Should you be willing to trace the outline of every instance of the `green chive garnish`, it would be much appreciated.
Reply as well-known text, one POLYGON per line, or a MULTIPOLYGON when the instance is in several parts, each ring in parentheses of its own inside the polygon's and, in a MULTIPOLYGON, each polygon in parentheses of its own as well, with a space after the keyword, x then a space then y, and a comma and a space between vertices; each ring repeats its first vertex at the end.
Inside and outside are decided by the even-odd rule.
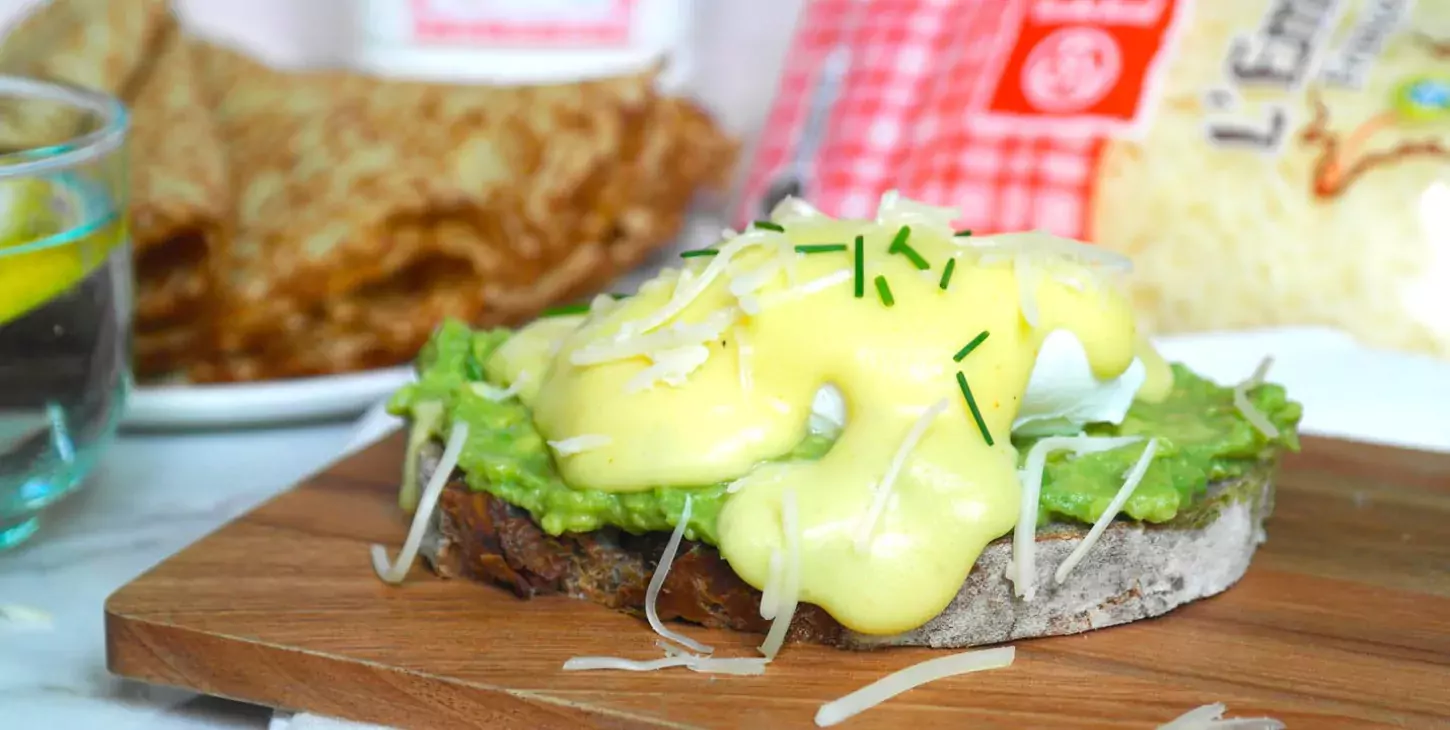
POLYGON ((859 235, 855 237, 854 246, 854 294, 855 298, 862 298, 864 295, 864 237, 859 235))
POLYGON ((590 305, 586 303, 580 303, 582 304, 566 305, 545 310, 541 316, 546 318, 551 317, 570 316, 589 313, 590 309, 590 305))
POLYGON ((955 259, 953 258, 946 263, 939 285, 940 289, 944 291, 948 289, 951 278, 954 271, 955 263, 955 259))
POLYGON ((973 235, 973 231, 970 229, 963 229, 954 233, 954 237, 968 237, 973 235))
POLYGON ((989 332, 984 330, 960 350, 953 356, 954 361, 960 362, 984 341, 988 338, 989 332))
POLYGON ((688 258, 712 256, 718 255, 719 251, 716 249, 705 248, 707 249, 686 250, 679 255, 683 258, 688 258))
POLYGON ((814 244, 812 245, 799 245, 795 246, 795 251, 804 254, 809 254, 846 251, 848 247, 844 244, 814 244))
POLYGON ((878 275, 874 281, 877 291, 881 301, 886 307, 890 307, 894 305, 894 299, 888 283, 884 276, 878 275))
POLYGON ((484 380, 484 374, 482 366, 475 354, 470 351, 465 358, 464 367, 467 380, 476 382, 484 380))
POLYGON ((910 234, 910 226, 902 226, 895 236, 889 248, 887 253, 899 253, 905 256, 920 270, 926 270, 930 268, 929 263, 917 252, 909 246, 906 242, 910 234))
POLYGON ((625 299, 630 296, 626 294, 616 293, 611 293, 609 296, 616 301, 625 299))
POLYGON ((754 221, 753 226, 758 229, 764 229, 779 232, 783 232, 786 230, 780 225, 771 221, 761 221, 754 221))
POLYGON ((993 440, 982 416, 969 386, 965 374, 959 371, 956 377, 960 389, 972 414, 978 428, 988 446, 994 445, 993 440))

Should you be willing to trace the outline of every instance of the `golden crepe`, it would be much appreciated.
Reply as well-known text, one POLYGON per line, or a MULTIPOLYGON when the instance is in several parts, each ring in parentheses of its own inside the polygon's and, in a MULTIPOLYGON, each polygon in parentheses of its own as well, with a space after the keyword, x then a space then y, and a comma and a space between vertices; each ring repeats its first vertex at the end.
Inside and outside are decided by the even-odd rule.
MULTIPOLYGON (((143 381, 179 377, 196 382, 319 375, 407 362, 443 317, 458 317, 480 325, 520 323, 555 303, 597 291, 673 238, 697 189, 725 182, 736 148, 694 104, 656 94, 653 70, 619 78, 551 86, 505 88, 391 81, 343 71, 286 73, 185 35, 164 0, 54 0, 31 13, 0 47, 6 70, 94 88, 118 96, 132 108, 130 213, 138 279, 135 369, 143 381)), ((28 114, 25 129, 58 127, 50 116, 28 114)))
POLYGON ((151 46, 169 14, 169 3, 165 0, 53 0, 37 6, 10 30, 0 48, 0 67, 7 73, 66 83, 98 90, 124 98, 129 85, 141 65, 153 55, 151 46))
POLYGON ((137 90, 132 105, 131 226, 139 287, 137 306, 138 323, 143 329, 174 328, 177 322, 192 319, 207 293, 205 261, 210 244, 220 233, 230 207, 223 152, 191 61, 194 40, 181 33, 171 18, 148 75, 137 90))
POLYGON ((721 178, 735 150, 698 111, 681 112, 682 102, 657 98, 652 91, 653 73, 569 85, 502 88, 387 81, 342 71, 289 74, 272 70, 232 51, 211 47, 202 55, 207 87, 217 91, 216 116, 237 193, 235 231, 212 259, 223 300, 218 335, 224 358, 199 365, 189 373, 196 380, 291 376, 399 363, 416 351, 441 316, 454 316, 481 324, 518 321, 559 299, 594 289, 671 238, 695 188, 721 178), (673 144, 684 133, 697 138, 673 144), (650 145, 667 149, 648 155, 650 145))

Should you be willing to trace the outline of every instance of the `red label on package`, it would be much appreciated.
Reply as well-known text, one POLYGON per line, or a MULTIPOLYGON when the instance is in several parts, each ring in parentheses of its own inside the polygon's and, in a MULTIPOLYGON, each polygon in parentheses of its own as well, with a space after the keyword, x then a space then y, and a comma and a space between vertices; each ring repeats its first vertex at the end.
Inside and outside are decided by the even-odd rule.
POLYGON ((1011 46, 986 106, 989 114, 1028 117, 1070 118, 1082 124, 1102 123, 1104 131, 1140 122, 1147 98, 1144 91, 1180 3, 1170 0, 1039 0, 1030 4, 1017 18, 1011 46))
POLYGON ((1089 209, 1102 141, 1131 133, 1145 123, 1154 100, 1155 82, 1172 51, 1174 32, 1190 13, 1187 0, 811 0, 802 16, 747 184, 740 221, 760 216, 762 202, 782 177, 803 169, 805 198, 826 212, 843 217, 871 217, 882 192, 894 189, 911 198, 963 210, 959 225, 984 232, 1037 229, 1082 239, 1090 232, 1089 209), (842 77, 824 103, 821 89, 832 89, 830 76, 838 66, 825 59, 848 54, 842 77), (810 107, 829 103, 830 114, 818 130, 807 129, 810 107))
POLYGON ((620 47, 629 45, 637 0, 411 0, 413 36, 420 41, 447 43, 478 43, 505 46, 586 47, 620 47))

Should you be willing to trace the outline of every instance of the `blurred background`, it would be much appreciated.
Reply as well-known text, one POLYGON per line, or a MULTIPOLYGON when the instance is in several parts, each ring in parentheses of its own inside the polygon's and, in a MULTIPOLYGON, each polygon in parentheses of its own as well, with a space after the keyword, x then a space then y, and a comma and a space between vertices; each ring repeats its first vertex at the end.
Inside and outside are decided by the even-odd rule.
POLYGON ((1128 285, 1144 328, 1157 335, 1315 325, 1345 332, 1371 347, 1450 356, 1450 226, 1443 211, 1450 103, 1440 29, 1450 13, 1436 4, 1375 4, 1305 19, 1313 38, 1295 45, 1271 19, 1274 3, 1232 0, 1199 8, 1175 2, 1124 5, 1012 3, 1005 13, 986 2, 594 0, 326 0, 315 2, 8 0, 1 19, 18 28, 0 50, 5 69, 113 93, 131 108, 129 207, 137 286, 134 351, 141 411, 155 386, 272 381, 373 372, 405 364, 441 318, 458 317, 479 326, 519 325, 547 308, 630 287, 683 247, 708 243, 794 193, 834 216, 869 217, 884 191, 960 208, 959 225, 985 233, 1039 228, 1130 254, 1138 270, 1128 285))

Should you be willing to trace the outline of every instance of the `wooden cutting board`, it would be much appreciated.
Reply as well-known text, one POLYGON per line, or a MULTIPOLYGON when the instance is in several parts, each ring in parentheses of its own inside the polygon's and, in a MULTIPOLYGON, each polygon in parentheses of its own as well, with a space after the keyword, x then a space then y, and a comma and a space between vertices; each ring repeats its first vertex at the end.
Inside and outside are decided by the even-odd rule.
MULTIPOLYGON (((687 671, 562 673, 559 665, 575 654, 658 657, 651 632, 642 621, 566 597, 523 602, 495 587, 440 579, 418 566, 400 588, 378 582, 368 560, 369 543, 399 544, 407 527, 393 500, 403 445, 395 437, 330 468, 162 563, 113 595, 106 606, 108 666, 119 675, 257 703, 407 728, 807 728, 820 704, 933 654, 923 649, 856 653, 790 645, 764 677, 712 677, 687 671)), ((842 724, 842 728, 1152 728, 1199 704, 1224 701, 1233 716, 1274 716, 1294 728, 1450 728, 1450 456, 1308 438, 1305 450, 1285 463, 1269 535, 1246 578, 1226 593, 1152 620, 1075 636, 1021 642, 1012 668, 949 679, 918 689, 842 724)), ((717 656, 749 656, 760 637, 696 630, 687 632, 717 646, 717 656)))

